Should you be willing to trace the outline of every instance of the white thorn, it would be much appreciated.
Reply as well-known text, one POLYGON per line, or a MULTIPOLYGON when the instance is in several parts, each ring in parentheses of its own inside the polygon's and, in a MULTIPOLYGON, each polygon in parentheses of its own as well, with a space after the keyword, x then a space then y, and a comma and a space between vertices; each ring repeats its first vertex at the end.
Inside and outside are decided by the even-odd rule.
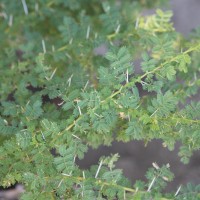
MULTIPOLYGON (((82 186, 81 184, 81 186, 83 189, 81 193, 81 196, 84 197, 84 191, 83 193, 84 189, 84 185, 82 186)), ((77 195, 77 197, 78 197, 78 196, 77 195)))
POLYGON ((72 175, 70 174, 68 174, 62 173, 63 176, 68 176, 68 177, 72 175))
POLYGON ((130 115, 128 113, 128 119, 129 123, 131 120, 130 119, 130 115))
MULTIPOLYGON (((79 114, 82 115, 81 109, 80 108, 78 104, 77 107, 78 105, 79 114)), ((77 103, 78 103, 78 102, 77 101, 77 103)))
POLYGON ((63 105, 64 101, 61 101, 63 102, 56 104, 59 106, 63 105))
POLYGON ((195 71, 194 76, 194 80, 196 81, 197 80, 197 76, 195 71))
POLYGON ((86 36, 86 39, 89 39, 90 31, 90 26, 88 25, 86 36))
POLYGON ((174 196, 176 197, 178 194, 182 186, 180 185, 176 192, 174 196))
POLYGON ((102 159, 98 167, 97 171, 95 175, 95 177, 96 179, 98 175, 101 167, 103 163, 102 159))
POLYGON ((55 74, 57 70, 57 68, 55 68, 49 79, 50 81, 52 79, 55 74))
POLYGON ((121 25, 119 24, 116 29, 115 32, 116 34, 119 33, 119 32, 121 25))
POLYGON ((126 83, 130 82, 129 81, 129 73, 127 68, 126 73, 126 83))
POLYGON ((23 130, 19 130, 21 131, 24 132, 22 131, 27 131, 27 129, 21 129, 23 130))
POLYGON ((45 137, 42 131, 42 137, 44 141, 46 141, 45 137))
POLYGON ((67 83, 68 81, 68 85, 70 88, 72 77, 73 77, 73 73, 68 80, 67 83))
POLYGON ((27 101, 26 106, 29 105, 30 101, 29 99, 28 102, 27 101))
POLYGON ((81 140, 79 137, 73 134, 72 135, 72 136, 80 140, 81 140))
POLYGON ((11 27, 13 23, 13 15, 11 15, 10 14, 9 19, 8 25, 11 27))
POLYGON ((124 200, 126 200, 126 190, 124 190, 124 200))
POLYGON ((100 118, 103 117, 94 112, 94 116, 95 115, 100 118))
POLYGON ((160 168, 156 162, 153 162, 152 164, 154 168, 158 170, 159 168, 160 170, 160 168))
POLYGON ((26 0, 21 0, 22 2, 25 14, 28 15, 28 8, 26 2, 26 0))
POLYGON ((46 49, 45 42, 46 41, 42 40, 42 46, 44 55, 46 53, 46 49))
POLYGON ((156 114, 156 112, 160 109, 157 109, 153 112, 155 113, 153 113, 149 116, 151 117, 156 114))
POLYGON ((170 168, 170 164, 168 162, 166 166, 168 168, 170 168))
POLYGON ((84 92, 87 87, 89 83, 89 80, 88 80, 85 85, 83 89, 84 92))
POLYGON ((39 7, 38 3, 35 3, 35 11, 38 12, 39 8, 39 7))
POLYGON ((143 81, 141 81, 141 84, 144 85, 149 85, 149 84, 143 81))
POLYGON ((56 51, 55 50, 55 48, 53 44, 52 46, 52 52, 56 51))
POLYGON ((110 40, 110 45, 113 46, 114 46, 113 42, 111 41, 110 40))
POLYGON ((75 155, 73 160, 74 164, 76 160, 76 155, 75 155))
POLYGON ((69 42, 69 44, 72 44, 73 40, 73 38, 71 38, 69 42))
POLYGON ((156 177, 154 177, 148 188, 147 192, 151 192, 150 191, 156 179, 156 177))
POLYGON ((70 59, 72 59, 72 57, 67 53, 64 54, 70 59))
POLYGON ((83 170, 82 174, 83 172, 83 179, 85 179, 85 172, 83 170))
POLYGON ((135 29, 137 29, 139 24, 139 17, 137 17, 135 25, 135 29))
POLYGON ((58 188, 59 188, 63 181, 63 178, 59 183, 57 187, 58 188))

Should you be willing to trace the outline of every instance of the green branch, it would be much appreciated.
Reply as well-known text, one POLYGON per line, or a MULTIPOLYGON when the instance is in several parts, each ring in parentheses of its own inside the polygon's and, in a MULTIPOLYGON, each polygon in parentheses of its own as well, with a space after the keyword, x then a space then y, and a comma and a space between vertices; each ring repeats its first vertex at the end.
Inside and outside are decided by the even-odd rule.
MULTIPOLYGON (((123 89, 128 88, 136 83, 140 83, 144 77, 145 77, 150 74, 154 74, 155 73, 161 69, 167 64, 172 62, 177 61, 178 58, 183 54, 187 54, 193 51, 199 50, 200 48, 200 44, 199 44, 195 46, 190 48, 184 52, 168 60, 163 63, 162 63, 157 67, 151 71, 147 72, 131 82, 126 83, 125 85, 121 86, 121 88, 108 97, 104 100, 101 101, 101 104, 105 104, 106 103, 111 99, 112 99, 119 94, 120 94, 123 89)), ((84 117, 84 114, 88 114, 89 112, 88 110, 87 112, 82 115, 81 115, 72 123, 68 126, 66 127, 64 131, 60 132, 58 136, 59 136, 63 135, 65 131, 69 131, 70 130, 75 126, 78 121, 84 117)), ((95 111, 99 106, 98 107, 94 107, 92 110, 95 111)), ((191 120, 191 122, 198 123, 200 123, 193 120, 191 120)), ((56 138, 52 141, 54 142, 56 138)), ((91 110, 89 111, 91 112, 91 110)), ((186 118, 185 120, 187 120, 186 118)))

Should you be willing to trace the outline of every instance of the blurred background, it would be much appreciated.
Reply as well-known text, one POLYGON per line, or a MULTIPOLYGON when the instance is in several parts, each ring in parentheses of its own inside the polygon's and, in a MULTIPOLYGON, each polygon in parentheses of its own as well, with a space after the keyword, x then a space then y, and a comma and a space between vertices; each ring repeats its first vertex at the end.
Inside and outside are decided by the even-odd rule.
MULTIPOLYGON (((176 144, 175 150, 171 152, 167 149, 162 146, 162 142, 157 140, 150 143, 145 147, 143 142, 138 142, 136 141, 123 144, 125 143, 114 142, 111 147, 107 147, 103 146, 96 150, 90 149, 84 160, 80 161, 79 164, 82 168, 87 168, 94 164, 98 164, 99 158, 103 155, 108 155, 116 153, 120 153, 120 158, 118 162, 116 167, 123 169, 124 175, 130 179, 134 183, 136 179, 145 180, 145 173, 149 167, 152 167, 152 163, 155 162, 159 165, 165 164, 169 163, 171 167, 172 172, 175 174, 175 178, 173 182, 169 184, 167 190, 172 191, 176 191, 179 186, 191 182, 195 184, 200 184, 200 152, 195 152, 191 159, 189 164, 185 165, 179 161, 178 152, 179 144, 176 144)), ((171 0, 169 7, 163 9, 169 10, 168 9, 172 10, 174 15, 172 19, 176 30, 181 33, 186 37, 190 34, 193 29, 200 27, 200 0, 171 0)), ((144 13, 145 15, 154 13, 154 10, 146 10, 144 13)), ((200 101, 200 95, 195 96, 195 101, 200 101)), ((105 47, 100 50, 105 51, 105 47)))

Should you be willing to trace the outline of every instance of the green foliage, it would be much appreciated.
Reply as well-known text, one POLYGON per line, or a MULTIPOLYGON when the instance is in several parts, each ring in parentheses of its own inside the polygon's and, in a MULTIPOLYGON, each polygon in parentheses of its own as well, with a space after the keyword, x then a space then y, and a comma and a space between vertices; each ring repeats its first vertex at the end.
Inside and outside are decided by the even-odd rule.
POLYGON ((7 187, 19 182, 25 185, 26 192, 20 198, 25 200, 32 199, 103 199, 199 199, 199 186, 189 185, 169 194, 163 192, 168 182, 172 181, 173 177, 168 164, 161 167, 154 163, 152 168, 147 171, 147 182, 137 181, 133 186, 123 175, 122 170, 115 168, 115 162, 120 158, 118 154, 100 158, 99 163, 86 170, 80 169, 76 163, 76 159, 83 159, 89 147, 96 148, 101 145, 110 145, 115 140, 126 142, 133 140, 143 140, 146 144, 153 139, 162 139, 163 146, 173 150, 176 141, 181 143, 179 155, 182 162, 187 163, 194 150, 200 150, 200 103, 187 100, 197 94, 200 86, 199 69, 199 54, 200 46, 198 29, 186 39, 175 31, 171 22, 172 12, 157 10, 154 15, 142 17, 141 12, 144 8, 155 7, 162 4, 165 0, 110 1, 84 0, 79 1, 67 0, 30 0, 14 1, 2 0, 0 4, 0 47, 0 139, 1 178, 0 185, 7 187), (96 52, 96 48, 103 44, 109 49, 104 56, 96 52), (142 71, 138 72, 137 61, 140 61, 142 71))
POLYGON ((167 116, 171 113, 170 112, 174 111, 176 107, 177 101, 176 97, 174 97, 172 93, 169 91, 168 91, 163 95, 159 93, 156 99, 152 99, 152 106, 150 106, 149 105, 148 110, 152 113, 151 116, 156 115, 160 117, 167 116))

